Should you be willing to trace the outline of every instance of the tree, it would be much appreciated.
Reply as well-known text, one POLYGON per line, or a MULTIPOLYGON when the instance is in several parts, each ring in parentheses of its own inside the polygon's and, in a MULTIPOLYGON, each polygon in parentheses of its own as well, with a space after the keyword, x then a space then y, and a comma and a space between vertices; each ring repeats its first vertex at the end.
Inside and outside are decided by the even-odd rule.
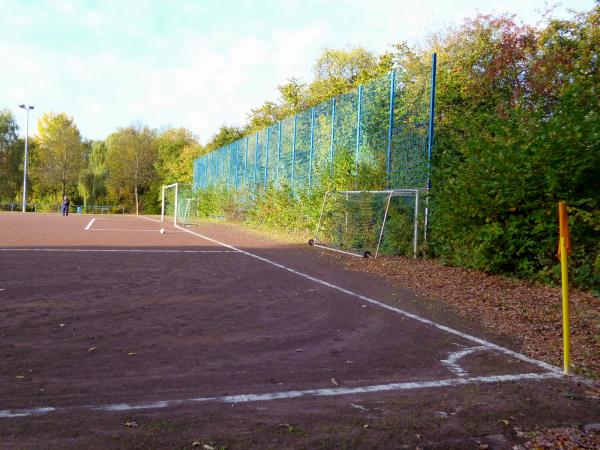
POLYGON ((79 178, 79 192, 83 200, 85 206, 97 204, 99 200, 106 194, 106 177, 107 173, 106 164, 106 155, 107 149, 104 141, 94 141, 91 144, 87 162, 87 167, 81 171, 79 178))
POLYGON ((237 127, 230 127, 222 125, 219 130, 209 141, 206 146, 207 152, 213 151, 238 139, 242 138, 244 134, 243 130, 237 127))
POLYGON ((161 185, 177 182, 189 183, 192 181, 193 167, 193 160, 203 153, 203 149, 199 144, 192 132, 184 128, 170 128, 161 132, 157 138, 158 158, 155 164, 155 168, 161 185))
POLYGON ((0 201, 10 201, 14 200, 19 189, 20 182, 22 181, 22 172, 21 168, 23 153, 21 143, 18 137, 18 126, 12 113, 7 110, 0 110, 0 201))
POLYGON ((77 184, 79 177, 79 173, 84 164, 84 149, 80 133, 72 118, 68 117, 65 113, 44 113, 38 121, 38 135, 36 139, 37 151, 33 153, 32 158, 33 173, 40 192, 46 192, 55 195, 77 194, 77 184))
POLYGON ((388 72, 392 67, 392 55, 387 52, 378 57, 360 46, 349 50, 325 49, 318 59, 314 67, 315 79, 308 87, 308 101, 309 105, 315 105, 329 98, 339 95, 388 72))
POLYGON ((119 198, 131 201, 133 196, 136 214, 139 214, 140 206, 140 197, 148 188, 155 175, 154 164, 157 158, 157 149, 155 132, 145 126, 138 124, 126 128, 122 128, 108 137, 106 142, 107 146, 106 161, 108 172, 108 187, 112 194, 119 198))

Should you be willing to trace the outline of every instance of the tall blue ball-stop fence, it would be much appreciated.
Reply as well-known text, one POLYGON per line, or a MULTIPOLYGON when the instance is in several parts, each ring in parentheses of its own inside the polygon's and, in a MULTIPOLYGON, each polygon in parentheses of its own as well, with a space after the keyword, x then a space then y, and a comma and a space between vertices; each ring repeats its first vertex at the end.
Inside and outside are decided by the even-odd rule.
POLYGON ((430 82, 409 89, 394 69, 382 77, 285 119, 224 146, 195 160, 194 165, 193 188, 199 190, 218 185, 237 190, 249 190, 255 192, 271 184, 276 187, 287 185, 294 191, 318 186, 320 177, 330 172, 337 155, 342 153, 354 160, 352 175, 356 190, 380 189, 429 188, 434 126, 436 55, 433 53, 430 82), (366 170, 370 178, 361 175, 366 170))

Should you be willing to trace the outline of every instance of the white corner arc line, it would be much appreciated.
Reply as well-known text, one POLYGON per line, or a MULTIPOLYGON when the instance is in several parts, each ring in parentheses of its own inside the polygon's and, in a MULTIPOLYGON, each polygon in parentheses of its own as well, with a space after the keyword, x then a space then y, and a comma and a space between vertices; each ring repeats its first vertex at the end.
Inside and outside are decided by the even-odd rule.
POLYGON ((514 381, 538 381, 563 377, 560 373, 547 372, 545 373, 530 373, 507 375, 485 376, 466 378, 455 378, 439 380, 417 381, 353 387, 327 388, 254 394, 246 394, 210 397, 200 397, 176 400, 163 400, 144 403, 116 403, 110 404, 62 407, 44 407, 16 410, 0 410, 0 418, 12 418, 46 414, 54 411, 89 410, 113 412, 152 409, 161 409, 186 404, 192 404, 202 402, 229 403, 233 404, 263 401, 269 401, 307 397, 324 397, 374 393, 378 392, 403 391, 432 388, 451 387, 474 384, 495 383, 514 381))
POLYGON ((283 265, 255 254, 237 248, 231 245, 227 244, 179 226, 175 224, 175 227, 204 239, 234 250, 300 276, 338 291, 380 307, 436 328, 446 332, 460 337, 491 349, 494 349, 518 359, 535 365, 558 375, 565 376, 559 368, 547 363, 527 356, 477 337, 470 335, 433 321, 392 306, 333 284, 283 265))
POLYGON ((92 218, 85 228, 85 231, 88 231, 96 219, 97 218, 92 218))
POLYGON ((482 350, 491 350, 487 347, 483 346, 477 346, 464 349, 460 351, 449 353, 447 358, 440 361, 443 364, 453 373, 460 377, 464 377, 468 376, 468 372, 463 369, 458 363, 460 359, 474 352, 482 350))

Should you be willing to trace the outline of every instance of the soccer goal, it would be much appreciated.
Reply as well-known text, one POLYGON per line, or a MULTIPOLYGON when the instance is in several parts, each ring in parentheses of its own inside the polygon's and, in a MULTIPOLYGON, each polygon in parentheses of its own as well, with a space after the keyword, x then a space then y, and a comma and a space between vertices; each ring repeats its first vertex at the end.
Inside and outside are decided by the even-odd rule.
POLYGON ((192 220, 197 218, 198 212, 198 201, 189 185, 178 183, 162 186, 161 205, 161 222, 164 222, 165 217, 173 217, 173 222, 175 225, 182 224, 182 225, 191 224, 192 220))
POLYGON ((392 255, 417 256, 420 223, 424 215, 419 213, 422 191, 418 189, 397 189, 381 191, 335 191, 327 192, 324 197, 314 238, 309 240, 308 244, 356 256, 369 257, 376 257, 382 254, 392 255))

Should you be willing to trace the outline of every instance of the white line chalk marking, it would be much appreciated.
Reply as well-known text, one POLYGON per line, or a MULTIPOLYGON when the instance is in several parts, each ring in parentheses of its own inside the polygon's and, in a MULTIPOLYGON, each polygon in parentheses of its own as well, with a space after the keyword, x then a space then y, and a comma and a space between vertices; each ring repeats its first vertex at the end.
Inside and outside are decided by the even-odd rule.
POLYGON ((181 250, 159 249, 69 249, 47 248, 0 248, 0 251, 4 251, 11 252, 9 251, 25 252, 29 251, 36 252, 114 252, 118 253, 121 252, 128 253, 126 252, 137 253, 238 253, 231 250, 181 250))
POLYGON ((389 305, 325 281, 288 267, 268 259, 238 248, 176 225, 175 227, 209 241, 223 246, 287 271, 317 283, 380 307, 428 325, 491 349, 497 350, 518 359, 535 365, 558 375, 563 376, 561 369, 544 362, 526 356, 511 350, 449 327, 389 305))
MULTIPOLYGON (((157 229, 135 229, 115 228, 95 228, 88 231, 109 231, 130 232, 152 232, 157 233, 160 231, 157 229)), ((168 233, 182 233, 182 231, 175 231, 169 230, 168 233)))
POLYGON ((161 223, 161 221, 157 219, 152 218, 144 216, 139 216, 140 218, 152 221, 161 223))
POLYGON ((298 391, 289 391, 255 394, 247 394, 211 397, 200 397, 178 400, 168 400, 145 403, 120 403, 100 405, 75 406, 69 407, 43 407, 31 409, 13 410, 0 410, 0 418, 10 418, 44 414, 55 411, 59 412, 72 410, 123 411, 154 409, 161 409, 186 404, 192 404, 201 402, 232 403, 230 404, 288 399, 303 397, 323 397, 362 394, 391 391, 407 391, 420 389, 461 386, 472 384, 494 383, 520 381, 539 381, 549 379, 562 378, 562 373, 548 372, 550 373, 530 373, 510 375, 488 376, 465 378, 458 378, 428 381, 421 381, 375 385, 349 388, 336 388, 314 389, 298 391))
POLYGON ((458 363, 460 359, 476 351, 489 350, 489 348, 484 346, 478 346, 465 349, 457 352, 453 352, 448 355, 447 359, 441 360, 442 364, 447 365, 448 369, 460 377, 464 377, 468 376, 468 372, 463 369, 458 363))
POLYGON ((35 415, 40 415, 49 413, 56 410, 56 408, 50 407, 43 407, 41 408, 37 408, 18 410, 6 410, 0 411, 0 418, 25 417, 35 415))
POLYGON ((93 223, 96 219, 94 218, 93 217, 85 228, 86 231, 88 231, 92 225, 93 223))

